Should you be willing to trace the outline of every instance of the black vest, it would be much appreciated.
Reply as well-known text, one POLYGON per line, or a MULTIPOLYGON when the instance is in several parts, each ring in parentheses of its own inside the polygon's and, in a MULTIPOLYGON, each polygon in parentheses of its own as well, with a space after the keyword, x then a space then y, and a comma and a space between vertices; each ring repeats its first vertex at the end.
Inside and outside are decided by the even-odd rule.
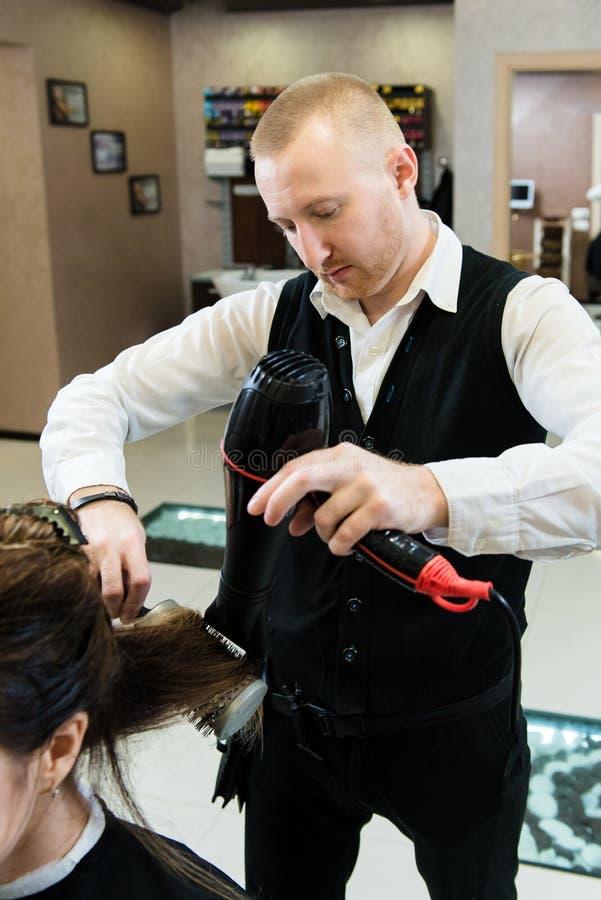
MULTIPOLYGON (((299 689, 303 697, 342 714, 359 713, 384 714, 424 711, 475 695, 497 683, 511 666, 508 626, 499 608, 482 601, 472 613, 452 614, 437 607, 429 598, 412 592, 380 575, 358 557, 335 558, 313 531, 302 538, 289 539, 282 554, 268 613, 269 641, 269 681, 274 690, 299 689)), ((417 464, 448 459, 495 456, 514 445, 544 440, 544 431, 526 411, 508 374, 501 343, 501 325, 506 296, 525 273, 464 246, 457 313, 445 312, 424 298, 388 369, 368 422, 364 425, 354 395, 349 328, 329 314, 324 321, 309 300, 316 277, 307 272, 284 285, 270 334, 269 349, 290 348, 307 352, 324 362, 330 374, 333 395, 330 445, 347 439, 383 455, 417 464)), ((524 594, 531 563, 506 555, 465 556, 445 547, 438 548, 464 577, 490 580, 510 603, 525 629, 524 594)))

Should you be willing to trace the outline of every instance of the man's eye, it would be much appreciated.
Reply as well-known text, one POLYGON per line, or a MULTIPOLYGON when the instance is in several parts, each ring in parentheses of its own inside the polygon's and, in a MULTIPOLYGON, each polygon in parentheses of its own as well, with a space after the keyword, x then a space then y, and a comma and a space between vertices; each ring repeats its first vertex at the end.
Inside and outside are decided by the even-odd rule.
POLYGON ((323 210, 316 212, 317 218, 324 219, 329 219, 335 216, 337 212, 337 208, 333 208, 331 209, 323 210))

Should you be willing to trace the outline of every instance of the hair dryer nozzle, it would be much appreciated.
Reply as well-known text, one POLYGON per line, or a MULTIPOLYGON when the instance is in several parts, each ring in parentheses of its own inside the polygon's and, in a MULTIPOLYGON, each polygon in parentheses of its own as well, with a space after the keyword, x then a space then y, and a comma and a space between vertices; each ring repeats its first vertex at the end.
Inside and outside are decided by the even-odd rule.
POLYGON ((286 349, 271 352, 264 356, 254 368, 244 383, 231 411, 224 437, 224 450, 231 460, 259 477, 269 478, 290 459, 310 451, 327 445, 329 426, 329 377, 324 365, 318 360, 306 353, 286 349))

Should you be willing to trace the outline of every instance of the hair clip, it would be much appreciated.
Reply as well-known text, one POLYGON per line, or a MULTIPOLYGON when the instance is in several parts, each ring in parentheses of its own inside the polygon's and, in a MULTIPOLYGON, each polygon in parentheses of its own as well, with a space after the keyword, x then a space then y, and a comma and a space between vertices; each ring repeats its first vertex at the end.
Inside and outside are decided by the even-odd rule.
POLYGON ((35 518, 43 519, 52 524, 59 535, 67 540, 71 546, 78 546, 87 544, 88 542, 75 519, 66 507, 59 503, 34 502, 11 505, 0 509, 0 514, 7 515, 29 515, 35 518))

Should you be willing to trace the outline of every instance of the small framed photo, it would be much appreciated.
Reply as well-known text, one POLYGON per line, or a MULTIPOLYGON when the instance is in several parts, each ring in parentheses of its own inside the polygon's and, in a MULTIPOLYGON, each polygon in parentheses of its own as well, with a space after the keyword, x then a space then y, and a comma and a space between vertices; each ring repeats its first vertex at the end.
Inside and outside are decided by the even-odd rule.
POLYGON ((84 83, 50 78, 46 80, 49 117, 50 123, 56 125, 83 127, 88 126, 89 118, 86 86, 84 83))
POLYGON ((160 184, 159 175, 143 175, 131 176, 129 179, 130 208, 133 215, 156 213, 161 210, 161 203, 160 184))
POLYGON ((126 146, 126 140, 124 131, 106 131, 92 130, 90 134, 92 161, 94 172, 99 173, 123 172, 127 169, 126 146))

